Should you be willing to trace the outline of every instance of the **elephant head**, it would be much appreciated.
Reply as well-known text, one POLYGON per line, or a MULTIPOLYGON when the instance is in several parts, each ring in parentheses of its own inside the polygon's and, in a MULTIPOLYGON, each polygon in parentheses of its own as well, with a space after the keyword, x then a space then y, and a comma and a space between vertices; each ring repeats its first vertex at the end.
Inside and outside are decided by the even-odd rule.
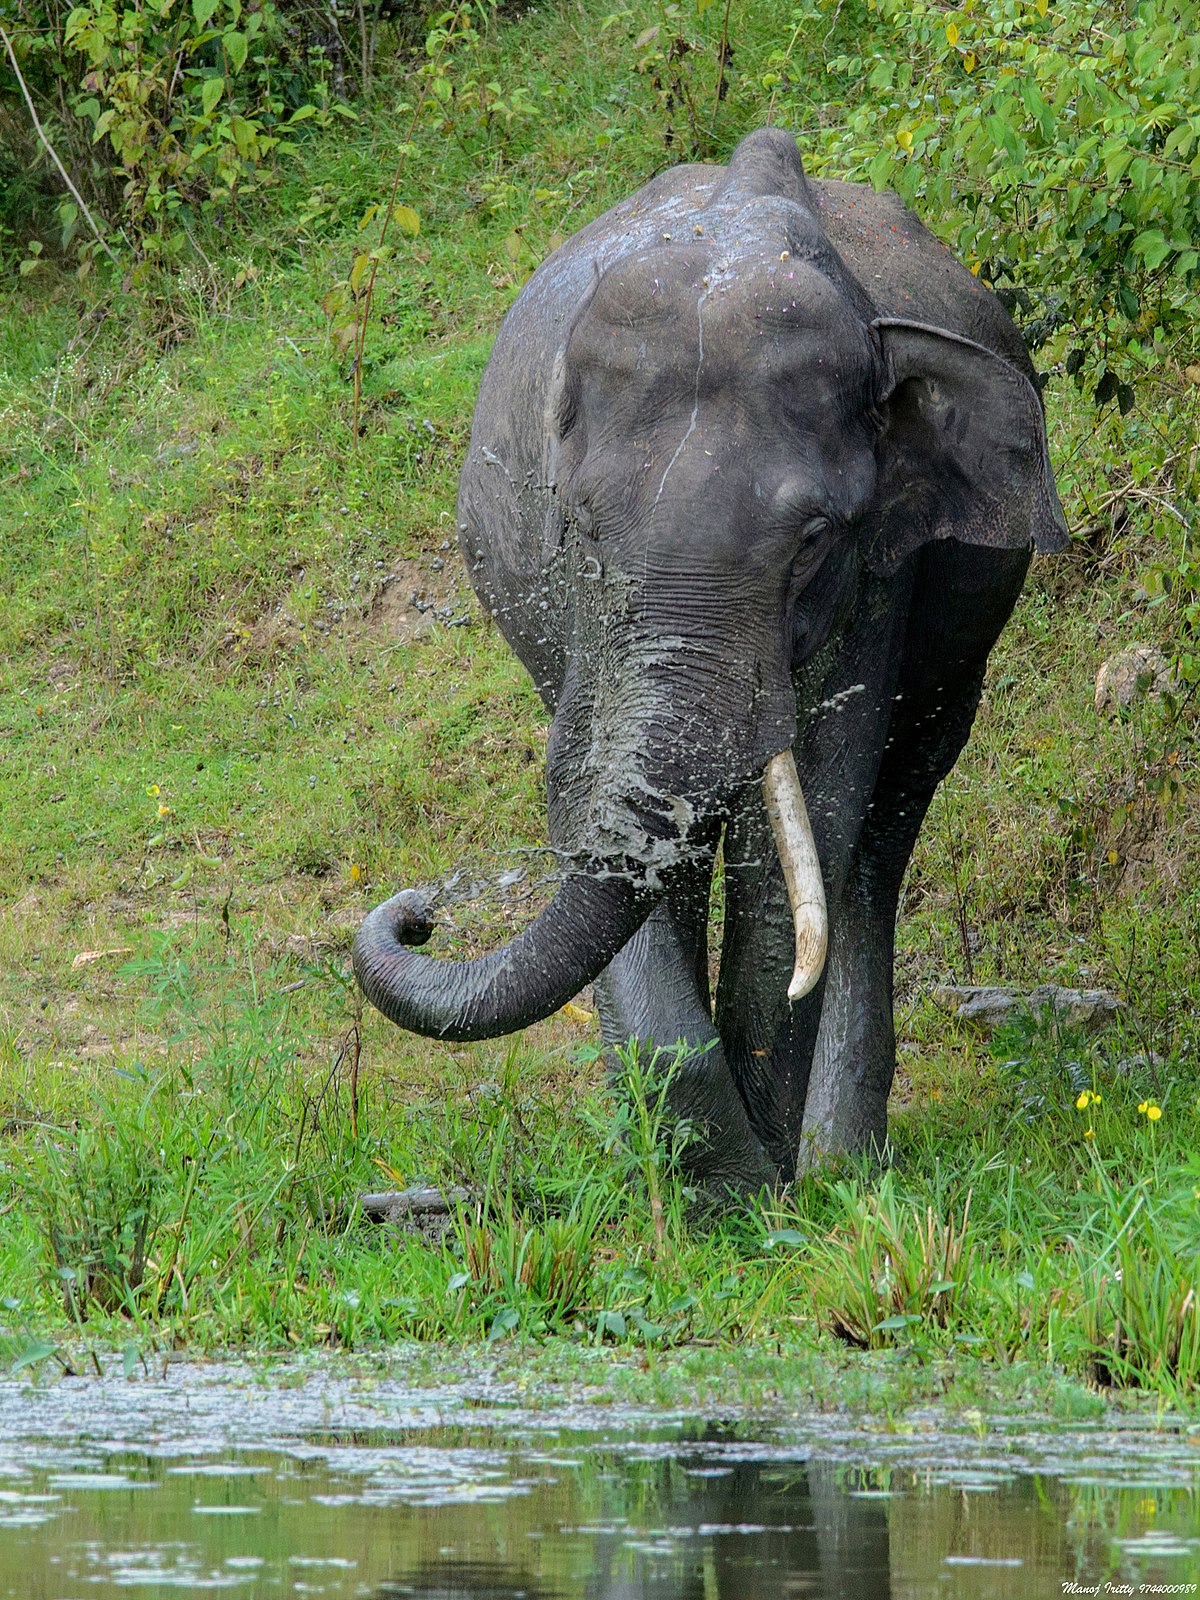
POLYGON ((981 344, 939 328, 884 315, 828 239, 791 135, 768 129, 744 140, 725 169, 679 169, 577 236, 538 270, 497 343, 477 413, 472 455, 494 464, 464 472, 464 547, 478 586, 554 711, 547 770, 551 838, 564 865, 561 886, 544 913, 510 945, 470 963, 436 962, 407 949, 430 933, 422 901, 411 893, 396 896, 366 919, 355 946, 355 969, 366 995, 396 1023, 435 1036, 470 1039, 508 1032, 550 1013, 599 974, 663 897, 680 896, 711 864, 724 816, 761 774, 795 908, 797 959, 789 999, 815 983, 825 946, 821 880, 791 752, 798 728, 794 675, 836 628, 864 568, 896 574, 925 541, 949 538, 999 547, 1060 548, 1065 530, 1050 474, 1041 405, 1028 373, 981 344))

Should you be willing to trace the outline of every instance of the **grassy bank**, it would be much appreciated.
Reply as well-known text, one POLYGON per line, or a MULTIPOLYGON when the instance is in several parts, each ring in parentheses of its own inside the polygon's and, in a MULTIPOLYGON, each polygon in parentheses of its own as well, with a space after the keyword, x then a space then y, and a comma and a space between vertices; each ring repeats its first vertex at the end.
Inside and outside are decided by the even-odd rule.
MULTIPOLYGON (((840 9, 776 63, 792 32, 782 9, 763 6, 735 37, 737 72, 719 98, 720 7, 689 20, 689 79, 672 90, 667 20, 648 6, 610 22, 582 5, 500 20, 438 58, 453 94, 422 98, 421 58, 401 57, 351 123, 313 133, 255 208, 201 233, 183 265, 82 286, 51 260, 0 288, 0 807, 0 1290, 11 1359, 78 1361, 85 1346, 370 1345, 390 1339, 565 1339, 577 1346, 730 1352, 733 1365, 779 1350, 876 1402, 954 1382, 972 1390, 1013 1365, 1045 1391, 1056 1373, 1188 1401, 1200 1379, 1197 1263, 1196 872, 1189 688, 1097 714, 1093 686, 1098 665, 1132 643, 1184 654, 1196 620, 1188 530, 1200 494, 1194 334, 1155 334, 1134 409, 1096 408, 1067 375, 1068 334, 1041 348, 1053 450, 1076 545, 1036 569, 993 665, 974 739, 932 812, 903 896, 898 973, 897 1167, 884 1179, 851 1168, 805 1184, 779 1211, 698 1225, 653 1139, 662 1063, 627 1062, 625 1093, 606 1098, 592 1023, 561 1016, 510 1042, 447 1047, 405 1036, 361 1009, 345 961, 356 920, 395 886, 457 874, 441 949, 470 953, 505 937, 539 895, 544 717, 527 681, 465 588, 454 547, 454 486, 478 379, 502 312, 550 246, 687 146, 718 156, 770 110, 794 127, 816 170, 836 171, 850 117, 895 118, 894 92, 857 59, 868 17, 840 9), (989 1042, 953 1021, 930 996, 938 981, 1110 986, 1130 1002, 1125 1024, 1096 1041, 1030 1021, 989 1042), (359 422, 335 304, 406 141, 401 195, 421 224, 381 266, 364 351, 359 422), (355 1210, 359 1191, 421 1180, 462 1185, 489 1205, 461 1211, 445 1248, 372 1230, 355 1210)), ((961 215, 926 216, 950 237, 961 215)))

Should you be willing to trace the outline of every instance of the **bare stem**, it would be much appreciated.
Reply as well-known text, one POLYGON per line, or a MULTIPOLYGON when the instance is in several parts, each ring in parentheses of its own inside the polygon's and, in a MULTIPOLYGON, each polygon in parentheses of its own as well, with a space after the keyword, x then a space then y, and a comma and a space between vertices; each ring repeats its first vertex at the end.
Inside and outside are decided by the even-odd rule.
POLYGON ((4 28, 0 24, 0 37, 3 41, 11 65, 28 108, 37 136, 55 164, 71 194, 82 211, 96 238, 114 264, 118 264, 117 258, 101 232, 87 205, 69 175, 48 137, 38 117, 29 89, 19 66, 11 40, 4 28))

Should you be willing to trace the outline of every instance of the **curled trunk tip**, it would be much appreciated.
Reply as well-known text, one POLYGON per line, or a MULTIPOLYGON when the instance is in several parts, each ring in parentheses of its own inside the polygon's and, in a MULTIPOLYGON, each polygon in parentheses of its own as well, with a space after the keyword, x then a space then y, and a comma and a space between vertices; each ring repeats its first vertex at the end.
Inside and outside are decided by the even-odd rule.
POLYGON ((597 878, 574 873, 561 884, 553 900, 530 926, 502 948, 469 961, 440 960, 416 953, 411 947, 428 941, 433 927, 426 898, 417 891, 402 891, 370 913, 357 932, 352 957, 355 975, 367 1000, 398 1026, 431 1037, 462 1041, 494 1037, 519 1030, 556 1011, 597 976, 647 918, 659 895, 622 877, 597 878))

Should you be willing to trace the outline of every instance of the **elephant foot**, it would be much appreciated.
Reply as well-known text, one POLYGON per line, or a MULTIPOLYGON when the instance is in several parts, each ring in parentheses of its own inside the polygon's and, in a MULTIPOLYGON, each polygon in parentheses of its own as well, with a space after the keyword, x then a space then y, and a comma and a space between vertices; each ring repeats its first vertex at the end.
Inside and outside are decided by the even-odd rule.
POLYGON ((670 1049, 657 1049, 652 1041, 630 1041, 638 1054, 632 1058, 623 1048, 614 1063, 614 1076, 634 1103, 635 1115, 640 1117, 643 1102, 656 1128, 658 1144, 672 1146, 683 1181, 719 1210, 755 1198, 765 1191, 775 1191, 781 1183, 780 1172, 751 1128, 744 1106, 731 1078, 718 1042, 709 1039, 698 1046, 679 1039, 670 1049), (651 1064, 648 1077, 643 1066, 631 1073, 630 1060, 651 1064), (662 1076, 656 1076, 655 1065, 662 1058, 669 1063, 662 1076))
POLYGON ((784 1182, 779 1171, 756 1140, 739 1141, 732 1147, 728 1138, 717 1135, 706 1148, 687 1147, 682 1154, 680 1165, 686 1180, 718 1210, 757 1199, 760 1195, 777 1193, 784 1182))
POLYGON ((708 869, 697 877, 691 904, 659 906, 596 981, 595 991, 605 1038, 615 1057, 614 1070, 635 1098, 644 1097, 656 1115, 665 1113, 664 1137, 684 1123, 689 1136, 677 1143, 680 1167, 688 1183, 719 1198, 729 1193, 743 1200, 777 1186, 779 1174, 752 1127, 712 1019, 707 990, 706 933, 708 869))
MULTIPOLYGON (((811 1126, 807 1116, 796 1156, 796 1177, 830 1171, 844 1158, 851 1157, 860 1162, 865 1158, 872 1168, 880 1171, 892 1165, 892 1147, 887 1139, 886 1101, 878 1115, 872 1119, 858 1118, 854 1126, 847 1126, 846 1120, 835 1120, 823 1125, 814 1120, 811 1126)), ((861 1105, 855 1108, 861 1112, 861 1105)))

